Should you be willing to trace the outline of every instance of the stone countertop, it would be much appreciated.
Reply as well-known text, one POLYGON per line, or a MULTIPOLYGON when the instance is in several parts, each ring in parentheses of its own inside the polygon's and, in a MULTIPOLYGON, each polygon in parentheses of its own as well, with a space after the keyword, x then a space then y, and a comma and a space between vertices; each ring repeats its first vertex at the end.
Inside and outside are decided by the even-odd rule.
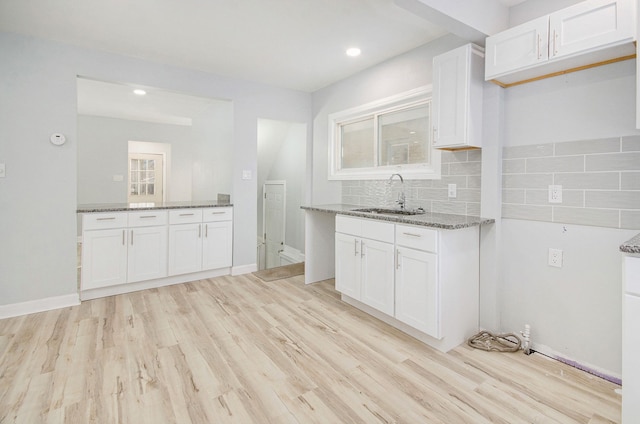
POLYGON ((629 240, 622 244, 619 248, 621 252, 636 254, 640 254, 640 233, 629 240))
POLYGON ((165 209, 199 208, 224 207, 230 207, 234 205, 230 203, 223 203, 215 201, 175 201, 173 202, 151 203, 117 203, 95 204, 83 204, 77 206, 77 213, 95 213, 104 212, 127 211, 152 210, 165 209))
POLYGON ((495 223, 494 219, 472 216, 437 213, 428 213, 417 215, 398 215, 376 214, 368 212, 359 212, 353 210, 367 208, 365 206, 342 204, 328 204, 324 205, 317 205, 303 206, 300 208, 311 211, 325 212, 380 220, 392 222, 446 229, 459 229, 486 224, 495 223))

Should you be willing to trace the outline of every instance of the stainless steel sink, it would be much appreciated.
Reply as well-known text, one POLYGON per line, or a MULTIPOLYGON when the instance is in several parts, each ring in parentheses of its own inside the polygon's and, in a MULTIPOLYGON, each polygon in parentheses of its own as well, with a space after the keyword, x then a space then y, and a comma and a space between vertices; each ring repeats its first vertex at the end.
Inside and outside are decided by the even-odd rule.
POLYGON ((425 214, 425 210, 421 208, 413 209, 414 210, 400 209, 374 208, 361 208, 359 209, 354 209, 351 211, 357 212, 361 212, 375 214, 400 215, 416 215, 425 214))

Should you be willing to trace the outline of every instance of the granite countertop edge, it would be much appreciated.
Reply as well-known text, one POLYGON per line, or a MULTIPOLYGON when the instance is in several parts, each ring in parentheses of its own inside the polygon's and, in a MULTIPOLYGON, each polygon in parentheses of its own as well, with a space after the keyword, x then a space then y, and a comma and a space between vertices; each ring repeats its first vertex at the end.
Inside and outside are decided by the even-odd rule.
POLYGON ((376 214, 354 211, 354 209, 358 209, 367 208, 365 206, 342 204, 332 204, 328 205, 315 205, 301 206, 302 209, 312 211, 334 213, 343 215, 367 218, 390 222, 422 226, 444 229, 460 229, 487 224, 495 223, 495 219, 468 215, 462 215, 438 213, 428 213, 417 215, 394 215, 376 214))
POLYGON ((640 233, 624 243, 619 247, 620 251, 625 253, 640 254, 640 233))
POLYGON ((94 213, 107 212, 130 211, 157 210, 176 209, 201 208, 224 207, 232 207, 233 203, 222 203, 215 201, 200 201, 196 202, 188 201, 182 202, 168 202, 157 204, 132 204, 126 203, 104 204, 86 204, 77 206, 76 213, 94 213))

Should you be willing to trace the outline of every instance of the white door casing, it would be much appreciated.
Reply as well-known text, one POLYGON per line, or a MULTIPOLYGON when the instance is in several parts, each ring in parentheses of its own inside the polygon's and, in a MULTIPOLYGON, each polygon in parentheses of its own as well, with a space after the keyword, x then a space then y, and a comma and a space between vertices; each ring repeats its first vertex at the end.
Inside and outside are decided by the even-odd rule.
POLYGON ((280 180, 266 181, 263 187, 263 222, 266 264, 265 268, 272 268, 280 265, 279 258, 279 254, 284 248, 286 213, 286 181, 280 180))

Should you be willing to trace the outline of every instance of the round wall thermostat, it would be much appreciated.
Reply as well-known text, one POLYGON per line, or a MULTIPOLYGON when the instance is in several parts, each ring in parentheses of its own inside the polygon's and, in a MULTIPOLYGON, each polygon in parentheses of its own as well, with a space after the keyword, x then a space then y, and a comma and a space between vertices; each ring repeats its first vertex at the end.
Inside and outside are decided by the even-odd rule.
POLYGON ((62 134, 58 133, 55 133, 51 135, 50 139, 51 143, 57 146, 59 146, 63 145, 66 141, 66 137, 62 134))

